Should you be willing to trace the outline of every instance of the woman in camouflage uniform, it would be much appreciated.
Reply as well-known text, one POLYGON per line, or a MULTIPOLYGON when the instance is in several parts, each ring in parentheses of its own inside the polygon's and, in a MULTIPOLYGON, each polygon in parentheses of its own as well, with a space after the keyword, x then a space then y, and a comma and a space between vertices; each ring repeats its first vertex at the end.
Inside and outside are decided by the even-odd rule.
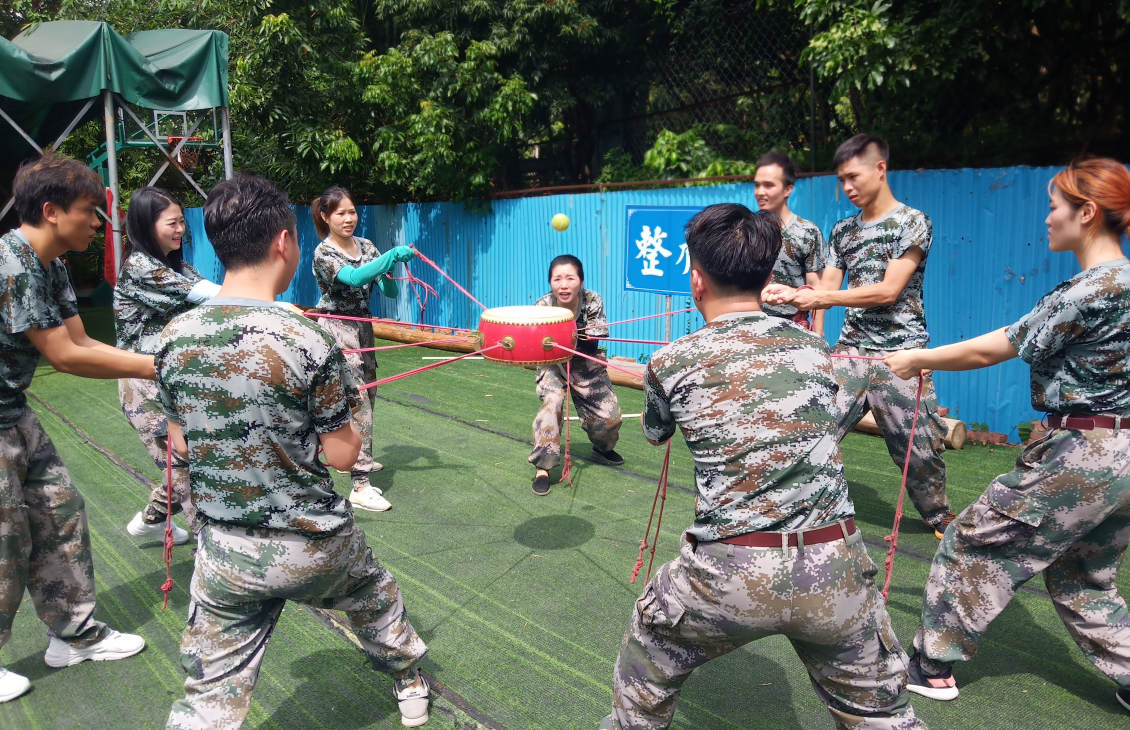
MULTIPOLYGON (((591 458, 596 462, 615 466, 623 464, 623 458, 615 451, 621 420, 621 412, 606 367, 578 355, 571 359, 569 385, 580 422, 593 445, 591 458)), ((536 301, 534 305, 566 308, 574 313, 579 334, 577 350, 593 356, 599 353, 599 340, 589 338, 608 336, 607 322, 602 299, 599 294, 584 288, 584 274, 582 262, 572 255, 561 255, 551 261, 548 278, 552 291, 536 301)), ((548 471, 561 462, 560 434, 567 389, 565 364, 538 368, 537 393, 544 403, 533 423, 534 449, 527 460, 537 467, 532 491, 540 497, 551 492, 548 471)))
MULTIPOLYGON (((312 215, 318 235, 323 239, 314 251, 313 270, 321 295, 317 308, 325 313, 356 317, 371 317, 370 304, 374 281, 386 297, 395 298, 398 293, 397 284, 388 276, 396 263, 410 260, 416 253, 406 246, 398 246, 382 255, 370 240, 353 235, 358 223, 358 214, 349 191, 341 187, 331 187, 312 203, 312 215)), ((354 507, 370 511, 386 511, 392 507, 379 489, 371 485, 369 475, 383 467, 372 456, 372 419, 377 389, 364 390, 363 406, 353 416, 355 424, 362 437, 361 453, 351 472, 353 488, 349 498, 354 507)), ((335 336, 339 345, 345 350, 371 347, 375 344, 371 323, 322 318, 319 323, 335 336)), ((358 384, 370 383, 376 379, 377 366, 375 352, 346 354, 347 361, 358 384)))
MULTIPOLYGON (((117 345, 121 350, 152 355, 161 332, 171 319, 215 295, 220 289, 183 260, 181 247, 186 228, 182 207, 172 193, 156 187, 144 187, 132 196, 126 222, 127 244, 113 299, 117 345)), ((150 379, 119 379, 119 394, 123 411, 156 464, 164 473, 166 469, 167 423, 157 403, 156 385, 150 379)), ((162 539, 168 516, 185 509, 191 526, 194 522, 185 469, 173 469, 173 502, 168 505, 165 480, 154 488, 147 506, 135 515, 127 527, 127 532, 134 536, 162 539)), ((174 524, 174 542, 181 545, 188 540, 189 534, 174 524)))
POLYGON ((933 699, 952 700, 959 694, 951 669, 955 662, 972 659, 990 623, 1005 609, 1017 589, 1041 571, 1059 616, 1089 661, 1118 684, 1117 700, 1130 711, 1130 614, 1114 583, 1130 538, 1130 260, 1121 252, 1120 237, 1130 226, 1130 173, 1114 159, 1096 159, 1075 163, 1055 176, 1049 187, 1052 209, 1046 220, 1050 251, 1074 253, 1083 271, 1055 288, 1016 324, 966 342, 930 350, 903 350, 885 358, 898 377, 910 378, 924 369, 971 370, 1019 357, 1030 364, 1033 409, 1048 412, 1049 431, 1023 451, 1013 472, 1001 476, 947 529, 933 562, 912 661, 910 690, 933 699))

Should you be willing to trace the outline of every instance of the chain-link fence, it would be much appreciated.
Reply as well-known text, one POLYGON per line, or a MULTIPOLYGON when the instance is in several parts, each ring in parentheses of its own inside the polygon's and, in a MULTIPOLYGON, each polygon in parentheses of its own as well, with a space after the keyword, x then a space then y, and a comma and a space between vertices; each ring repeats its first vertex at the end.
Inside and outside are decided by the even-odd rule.
POLYGON ((809 41, 808 31, 793 13, 756 9, 756 2, 746 2, 734 7, 685 18, 670 50, 650 61, 652 81, 646 97, 638 100, 631 116, 619 124, 624 147, 638 161, 655 143, 661 131, 684 134, 693 130, 719 158, 752 162, 769 149, 787 150, 806 168, 810 166, 815 128, 813 110, 815 79, 799 57, 809 41))

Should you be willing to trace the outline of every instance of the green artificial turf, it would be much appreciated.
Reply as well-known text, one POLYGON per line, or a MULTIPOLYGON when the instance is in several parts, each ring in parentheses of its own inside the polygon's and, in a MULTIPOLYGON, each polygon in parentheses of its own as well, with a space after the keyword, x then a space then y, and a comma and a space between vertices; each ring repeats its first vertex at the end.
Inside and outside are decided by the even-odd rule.
MULTIPOLYGON (((662 451, 645 443, 635 424, 625 424, 619 450, 627 460, 621 470, 575 461, 572 487, 556 483, 547 498, 530 493, 530 423, 539 403, 533 392, 533 372, 467 360, 381 388, 375 421, 376 456, 386 467, 373 478, 395 507, 388 514, 358 513, 375 554, 397 576, 413 623, 431 648, 423 667, 474 713, 498 728, 594 728, 610 707, 612 663, 641 585, 628 582, 650 510, 662 451)), ((146 653, 129 660, 49 671, 41 662, 47 638, 27 602, 0 660, 35 681, 33 693, 0 707, 0 727, 159 727, 183 679, 176 654, 191 567, 185 547, 175 551, 173 601, 163 614, 157 589, 165 577, 157 543, 140 546, 123 531, 128 518, 145 503, 146 489, 132 476, 81 440, 68 425, 37 405, 89 507, 99 591, 99 616, 119 629, 140 632, 150 641, 146 653)), ((1035 581, 994 623, 976 660, 956 669, 963 695, 953 704, 913 698, 918 714, 933 728, 1130 728, 1130 718, 1113 699, 1114 685, 1085 662, 1035 581)), ((387 678, 368 670, 358 651, 314 615, 296 606, 288 608, 272 640, 247 728, 361 728, 398 726, 387 678)), ((833 725, 786 640, 775 638, 754 644, 699 669, 686 684, 674 728, 829 728, 833 725)), ((154 478, 156 471, 118 408, 114 382, 81 381, 43 367, 31 391, 126 461, 154 478)), ((842 446, 860 523, 877 563, 882 563, 882 536, 890 530, 900 475, 879 438, 851 435, 842 446)), ((890 608, 896 630, 906 646, 913 637, 934 540, 908 505, 892 587, 890 608)), ((975 447, 948 454, 949 492, 957 510, 974 500, 993 476, 1011 468, 1015 449, 975 447)), ((656 561, 670 558, 694 512, 690 458, 681 442, 673 447, 672 484, 656 561)), ((408 370, 436 351, 412 348, 380 353, 381 376, 408 370)), ((443 699, 430 727, 467 727, 471 721, 443 699)), ((618 388, 624 412, 639 412, 640 392, 618 388)), ((584 433, 575 427, 573 449, 578 458, 589 453, 584 433)), ((97 317, 84 313, 91 333, 99 333, 97 317)))

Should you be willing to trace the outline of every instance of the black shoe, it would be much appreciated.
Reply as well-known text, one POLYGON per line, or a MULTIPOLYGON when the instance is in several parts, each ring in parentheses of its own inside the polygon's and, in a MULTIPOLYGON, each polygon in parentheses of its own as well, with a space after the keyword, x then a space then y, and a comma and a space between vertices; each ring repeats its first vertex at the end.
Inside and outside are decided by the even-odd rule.
POLYGON ((1130 711, 1130 689, 1126 688, 1122 688, 1116 691, 1116 699, 1123 708, 1130 711))
POLYGON ((920 657, 916 653, 910 660, 908 667, 909 680, 906 690, 934 700, 949 701, 954 699, 958 696, 959 692, 952 674, 952 670, 948 670, 942 675, 929 675, 924 672, 921 666, 920 657))
POLYGON ((532 488, 535 495, 541 496, 545 496, 549 494, 551 490, 550 481, 548 475, 536 475, 533 483, 532 488))
POLYGON ((619 466, 624 464, 624 458, 614 450, 602 451, 593 446, 591 456, 592 460, 598 463, 614 466, 619 466))

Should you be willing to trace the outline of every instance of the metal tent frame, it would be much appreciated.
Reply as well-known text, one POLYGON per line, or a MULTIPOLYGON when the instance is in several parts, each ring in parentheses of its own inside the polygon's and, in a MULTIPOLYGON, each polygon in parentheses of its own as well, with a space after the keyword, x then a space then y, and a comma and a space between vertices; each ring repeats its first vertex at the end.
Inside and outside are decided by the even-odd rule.
MULTIPOLYGON (((99 213, 111 226, 115 271, 120 271, 122 251, 122 224, 120 206, 121 201, 117 160, 117 142, 118 110, 124 112, 145 134, 155 148, 161 152, 165 161, 148 183, 153 186, 171 165, 206 200, 207 194, 178 160, 177 156, 205 118, 197 119, 195 123, 171 150, 162 143, 159 138, 137 115, 123 98, 110 90, 103 90, 102 97, 108 176, 108 186, 111 196, 108 212, 98 207, 99 213)), ((0 116, 42 156, 56 152, 91 109, 98 98, 90 98, 60 136, 45 150, 10 116, 0 109, 0 116)), ((231 179, 234 172, 229 108, 216 106, 212 111, 220 110, 221 136, 220 144, 223 156, 225 179, 231 179)), ((0 220, 8 213, 14 203, 14 198, 10 198, 0 211, 0 220)))

